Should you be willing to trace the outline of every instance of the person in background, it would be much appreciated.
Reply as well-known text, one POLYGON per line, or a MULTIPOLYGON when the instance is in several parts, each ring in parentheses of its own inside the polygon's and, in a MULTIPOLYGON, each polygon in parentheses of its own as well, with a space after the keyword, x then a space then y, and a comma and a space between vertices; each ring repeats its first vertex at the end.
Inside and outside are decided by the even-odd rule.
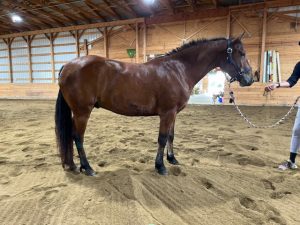
MULTIPOLYGON (((297 115, 296 116, 293 129, 292 131, 292 135, 290 149, 290 156, 288 160, 281 164, 278 168, 281 170, 293 169, 297 169, 296 160, 295 162, 300 146, 300 107, 298 107, 297 115)), ((298 62, 295 66, 292 74, 286 81, 275 83, 270 84, 265 87, 265 91, 269 92, 274 90, 278 88, 290 88, 294 86, 298 81, 300 77, 300 62, 298 62)))

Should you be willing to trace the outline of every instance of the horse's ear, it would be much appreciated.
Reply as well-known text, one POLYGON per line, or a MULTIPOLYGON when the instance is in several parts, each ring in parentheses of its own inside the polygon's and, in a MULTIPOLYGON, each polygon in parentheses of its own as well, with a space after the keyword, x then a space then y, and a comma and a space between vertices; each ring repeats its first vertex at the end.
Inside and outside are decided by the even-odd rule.
POLYGON ((242 40, 245 34, 245 30, 238 38, 240 40, 242 40))

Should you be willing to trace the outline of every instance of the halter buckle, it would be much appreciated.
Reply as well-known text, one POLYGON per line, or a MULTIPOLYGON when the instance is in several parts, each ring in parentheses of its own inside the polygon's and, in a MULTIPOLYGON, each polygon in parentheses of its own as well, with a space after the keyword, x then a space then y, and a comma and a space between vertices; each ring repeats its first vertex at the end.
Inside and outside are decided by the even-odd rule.
POLYGON ((232 54, 233 53, 233 49, 229 47, 228 49, 227 47, 227 52, 228 54, 232 54))

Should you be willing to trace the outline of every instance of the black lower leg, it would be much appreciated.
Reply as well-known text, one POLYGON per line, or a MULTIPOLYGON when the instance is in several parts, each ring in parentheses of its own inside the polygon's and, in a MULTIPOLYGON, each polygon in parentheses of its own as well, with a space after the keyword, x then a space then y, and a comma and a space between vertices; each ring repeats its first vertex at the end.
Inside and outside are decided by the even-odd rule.
POLYGON ((158 139, 158 145, 159 145, 157 154, 155 162, 155 167, 158 173, 162 175, 167 175, 167 171, 163 161, 164 151, 165 145, 166 147, 167 139, 167 135, 165 134, 161 134, 160 132, 158 139))
POLYGON ((173 148, 173 146, 174 134, 169 134, 168 138, 167 147, 167 159, 169 163, 174 165, 178 165, 179 163, 176 159, 174 155, 173 148))
POLYGON ((296 160, 297 153, 290 152, 290 159, 292 163, 295 163, 295 158, 296 160))
POLYGON ((80 164, 81 164, 80 168, 80 172, 84 171, 86 175, 92 176, 96 174, 89 164, 88 160, 87 160, 85 152, 83 147, 83 143, 81 139, 79 137, 75 137, 74 139, 78 152, 80 160, 80 164))

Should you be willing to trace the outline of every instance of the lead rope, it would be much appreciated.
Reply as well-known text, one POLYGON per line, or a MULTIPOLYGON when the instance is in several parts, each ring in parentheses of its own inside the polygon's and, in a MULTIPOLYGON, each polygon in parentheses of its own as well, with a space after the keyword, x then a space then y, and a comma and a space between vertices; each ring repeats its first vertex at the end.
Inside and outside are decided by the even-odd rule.
MULTIPOLYGON (((258 126, 253 123, 244 115, 236 104, 234 94, 230 87, 230 82, 229 84, 229 93, 231 101, 234 105, 234 106, 240 115, 251 127, 259 129, 266 129, 273 128, 283 123, 289 116, 294 109, 297 103, 300 98, 300 96, 297 97, 294 103, 286 114, 279 120, 275 123, 271 125, 259 126, 258 126)), ((265 91, 264 95, 264 97, 266 93, 265 91)))

